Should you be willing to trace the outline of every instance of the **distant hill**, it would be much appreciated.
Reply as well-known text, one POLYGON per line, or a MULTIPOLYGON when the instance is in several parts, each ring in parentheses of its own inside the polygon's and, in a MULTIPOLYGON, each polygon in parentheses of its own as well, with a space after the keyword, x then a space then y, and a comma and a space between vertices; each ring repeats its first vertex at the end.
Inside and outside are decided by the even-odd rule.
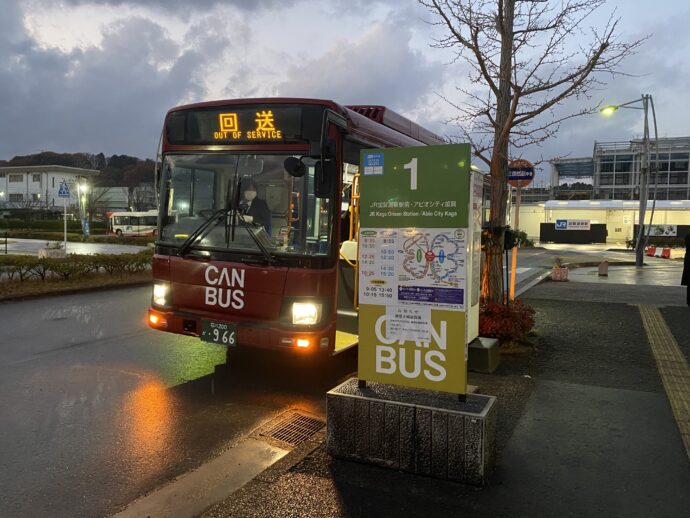
POLYGON ((153 183, 155 163, 151 159, 142 160, 136 157, 125 155, 114 155, 107 157, 102 153, 97 154, 83 153, 57 153, 47 151, 31 155, 16 156, 10 160, 0 160, 0 166, 18 166, 55 165, 100 170, 101 174, 94 180, 96 186, 108 187, 113 186, 124 186, 133 187, 142 183, 153 183))

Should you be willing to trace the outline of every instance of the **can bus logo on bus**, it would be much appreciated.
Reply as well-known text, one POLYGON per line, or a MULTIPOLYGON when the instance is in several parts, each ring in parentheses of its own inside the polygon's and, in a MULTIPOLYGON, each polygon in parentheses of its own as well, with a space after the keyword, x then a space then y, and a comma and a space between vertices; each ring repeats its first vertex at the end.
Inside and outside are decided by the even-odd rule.
POLYGON ((282 140, 283 136, 282 131, 276 127, 273 110, 265 110, 257 112, 255 118, 256 128, 244 132, 240 128, 237 113, 219 113, 219 130, 213 133, 214 140, 240 139, 243 137, 249 140, 282 140))
POLYGON ((241 310, 244 306, 245 270, 231 269, 223 268, 219 270, 215 265, 207 265, 204 275, 206 282, 209 286, 205 286, 205 304, 208 306, 218 306, 222 308, 231 308, 237 310, 241 310))

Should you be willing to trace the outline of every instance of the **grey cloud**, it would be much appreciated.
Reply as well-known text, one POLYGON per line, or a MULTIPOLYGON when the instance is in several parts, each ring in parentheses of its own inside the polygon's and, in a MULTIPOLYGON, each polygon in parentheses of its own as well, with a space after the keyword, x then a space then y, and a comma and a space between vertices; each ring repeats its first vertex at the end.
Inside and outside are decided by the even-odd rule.
MULTIPOLYGON (((124 5, 139 6, 164 9, 170 14, 174 15, 176 11, 185 13, 192 10, 197 11, 212 8, 216 6, 229 6, 249 11, 265 7, 282 6, 293 4, 282 0, 176 0, 60 0, 60 4, 77 5, 104 5, 119 6, 124 5)), ((46 0, 49 2, 56 2, 56 0, 46 0)))
POLYGON ((0 97, 3 103, 0 142, 0 159, 42 150, 126 153, 148 158, 154 155, 165 111, 184 100, 203 98, 202 67, 216 56, 212 42, 201 40, 183 49, 167 37, 162 27, 147 19, 132 18, 119 21, 106 30, 100 47, 63 53, 56 50, 38 48, 18 27, 23 28, 21 17, 17 15, 12 24, 3 16, 3 26, 14 28, 12 40, 0 35, 0 97))
POLYGON ((328 98, 343 103, 361 103, 384 104, 395 109, 413 109, 441 82, 444 71, 444 66, 428 62, 420 53, 409 48, 410 32, 390 23, 377 25, 356 43, 346 45, 341 42, 320 57, 289 69, 287 81, 278 86, 279 95, 328 98))

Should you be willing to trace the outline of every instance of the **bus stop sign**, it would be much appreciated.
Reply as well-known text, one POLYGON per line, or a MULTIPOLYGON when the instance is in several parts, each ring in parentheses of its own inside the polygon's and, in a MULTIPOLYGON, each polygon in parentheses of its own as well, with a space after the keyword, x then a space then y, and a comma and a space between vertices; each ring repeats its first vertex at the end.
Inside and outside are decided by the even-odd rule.
POLYGON ((526 187, 533 181, 535 172, 534 167, 529 161, 522 159, 512 160, 509 164, 508 183, 512 186, 517 188, 520 187, 526 187))

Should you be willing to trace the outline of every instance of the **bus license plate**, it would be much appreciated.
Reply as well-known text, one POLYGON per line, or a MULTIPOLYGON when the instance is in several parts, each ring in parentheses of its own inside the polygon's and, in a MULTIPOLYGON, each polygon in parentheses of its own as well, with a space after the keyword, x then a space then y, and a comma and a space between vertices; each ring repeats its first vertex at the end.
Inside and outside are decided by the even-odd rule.
POLYGON ((237 333, 236 324, 206 320, 202 320, 202 331, 200 336, 201 340, 208 342, 234 347, 237 343, 237 333))

